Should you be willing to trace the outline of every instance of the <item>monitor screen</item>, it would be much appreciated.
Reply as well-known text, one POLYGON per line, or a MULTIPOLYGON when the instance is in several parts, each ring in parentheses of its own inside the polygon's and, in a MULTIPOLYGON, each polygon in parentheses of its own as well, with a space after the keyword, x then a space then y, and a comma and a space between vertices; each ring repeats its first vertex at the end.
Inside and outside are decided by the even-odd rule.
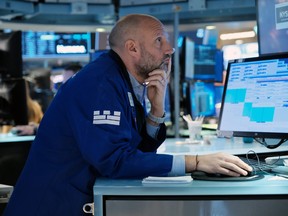
POLYGON ((28 112, 26 98, 27 94, 26 85, 26 81, 21 78, 17 78, 19 79, 0 80, 0 125, 24 125, 28 124, 28 112))
POLYGON ((190 84, 187 88, 187 102, 186 107, 188 112, 192 117, 194 119, 197 117, 201 116, 206 117, 211 117, 215 116, 215 88, 214 83, 208 82, 197 82, 190 84))
POLYGON ((42 32, 26 31, 22 33, 22 49, 23 59, 51 58, 85 58, 89 59, 89 52, 91 48, 91 38, 90 33, 84 32, 86 33, 73 33, 67 32, 69 33, 51 32, 42 32))
POLYGON ((233 136, 261 138, 276 138, 283 139, 288 137, 288 54, 279 54, 277 55, 263 56, 259 57, 235 60, 229 61, 222 100, 218 129, 222 134, 227 133, 233 136))
POLYGON ((23 72, 22 71, 22 60, 21 39, 21 31, 12 31, 10 32, 1 32, 0 35, 0 78, 5 79, 22 77, 23 72))
POLYGON ((212 45, 197 45, 195 46, 194 73, 194 78, 195 80, 210 81, 222 82, 222 76, 224 68, 224 65, 223 52, 212 45))
POLYGON ((288 35, 288 0, 257 0, 257 15, 258 31, 259 53, 260 55, 273 54, 273 53, 288 52, 288 45, 287 41, 288 35))
POLYGON ((182 81, 196 80, 218 82, 222 82, 223 76, 224 64, 223 51, 219 50, 213 45, 207 45, 197 44, 192 40, 186 36, 184 37, 178 37, 178 46, 180 50, 180 61, 181 77, 180 77, 182 81))
POLYGON ((181 78, 183 81, 188 80, 192 80, 194 77, 194 59, 195 47, 195 43, 188 37, 180 37, 178 41, 179 44, 180 42, 180 50, 181 48, 180 57, 181 74, 181 78))

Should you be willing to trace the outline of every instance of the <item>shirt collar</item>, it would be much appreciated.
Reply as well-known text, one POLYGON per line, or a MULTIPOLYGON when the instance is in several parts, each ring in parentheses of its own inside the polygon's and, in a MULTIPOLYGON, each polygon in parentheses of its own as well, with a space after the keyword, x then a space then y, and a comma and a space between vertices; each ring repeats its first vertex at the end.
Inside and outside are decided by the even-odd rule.
POLYGON ((144 93, 145 87, 135 79, 135 77, 128 72, 129 76, 132 86, 134 93, 138 101, 142 104, 143 100, 144 100, 144 93))

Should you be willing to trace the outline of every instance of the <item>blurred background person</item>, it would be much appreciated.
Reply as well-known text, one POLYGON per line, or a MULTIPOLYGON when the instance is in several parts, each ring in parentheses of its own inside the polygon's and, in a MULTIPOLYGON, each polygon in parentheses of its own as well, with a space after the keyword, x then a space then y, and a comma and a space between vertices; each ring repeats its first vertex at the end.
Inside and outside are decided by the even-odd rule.
MULTIPOLYGON (((41 105, 35 100, 31 98, 30 91, 28 83, 27 82, 26 88, 27 94, 27 98, 28 114, 29 124, 27 125, 18 125, 12 128, 11 132, 13 133, 21 136, 26 135, 36 135, 39 124, 43 116, 43 113, 41 105)), ((72 63, 65 67, 63 74, 63 79, 62 84, 64 83, 71 77, 75 74, 82 69, 82 65, 79 63, 72 63)), ((32 80, 36 79, 37 87, 41 86, 41 90, 46 89, 46 93, 50 88, 49 89, 50 83, 51 82, 47 80, 47 73, 43 73, 42 75, 39 75, 39 70, 37 70, 38 73, 33 72, 33 79, 32 80)), ((44 103, 46 104, 45 109, 46 110, 49 105, 49 104, 44 103)), ((51 100, 49 100, 50 104, 51 100)))
POLYGON ((26 94, 27 102, 28 114, 28 118, 29 124, 27 125, 17 125, 11 129, 11 132, 17 135, 35 135, 37 131, 38 127, 39 124, 43 116, 43 112, 40 104, 35 100, 31 98, 29 85, 27 80, 26 83, 26 94))

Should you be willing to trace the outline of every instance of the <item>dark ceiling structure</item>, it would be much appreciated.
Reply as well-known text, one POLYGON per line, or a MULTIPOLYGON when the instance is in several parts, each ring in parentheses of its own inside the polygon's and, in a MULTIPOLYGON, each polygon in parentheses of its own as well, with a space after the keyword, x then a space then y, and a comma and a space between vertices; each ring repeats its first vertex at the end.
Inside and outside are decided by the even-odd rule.
POLYGON ((164 24, 172 23, 174 18, 173 14, 178 12, 180 24, 207 22, 237 21, 256 20, 256 9, 255 0, 166 0, 143 0, 139 1, 133 0, 0 0, 0 22, 5 23, 34 24, 49 25, 84 25, 88 26, 93 25, 113 25, 118 18, 127 14, 134 13, 143 13, 153 15, 160 19, 164 24))

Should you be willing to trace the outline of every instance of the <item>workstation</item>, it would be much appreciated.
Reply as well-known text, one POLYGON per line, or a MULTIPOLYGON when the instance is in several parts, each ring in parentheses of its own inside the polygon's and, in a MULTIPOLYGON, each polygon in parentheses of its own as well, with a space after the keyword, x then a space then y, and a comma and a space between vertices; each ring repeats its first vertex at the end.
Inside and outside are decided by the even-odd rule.
MULTIPOLYGON (((5 35, 15 40, 21 34, 20 45, 14 47, 10 54, 16 57, 15 53, 23 53, 17 61, 18 68, 12 67, 6 58, 0 69, 2 80, 4 76, 17 80, 18 89, 13 92, 15 98, 19 98, 11 112, 15 119, 6 118, 1 122, 0 147, 0 184, 4 184, 6 196, 2 203, 6 205, 28 156, 35 134, 19 136, 13 130, 3 131, 8 121, 13 122, 13 126, 29 124, 26 116, 27 108, 23 103, 27 96, 24 92, 23 79, 45 79, 40 74, 49 71, 51 84, 38 89, 35 80, 31 82, 34 94, 33 99, 38 100, 44 113, 63 81, 63 71, 69 62, 80 62, 83 66, 98 58, 100 53, 107 53, 109 48, 107 38, 117 19, 134 12, 153 15, 168 26, 168 32, 175 51, 173 55, 172 73, 165 100, 165 123, 167 127, 167 138, 157 150, 157 154, 182 155, 202 155, 223 152, 234 155, 264 161, 269 157, 283 162, 288 154, 287 131, 287 101, 283 95, 288 92, 285 83, 287 77, 287 44, 283 38, 287 38, 287 20, 281 18, 287 9, 288 2, 279 2, 259 0, 238 2, 234 1, 197 0, 169 1, 105 1, 39 1, 35 0, 19 1, 6 0, 0 3, 2 38, 0 35, 0 44, 11 44, 5 35), (242 67, 247 67, 248 63, 264 68, 277 67, 277 72, 281 71, 283 79, 273 79, 273 86, 267 85, 268 81, 254 74, 250 77, 252 69, 238 79, 242 67), (273 31, 279 31, 269 38, 267 32, 271 27, 271 13, 262 13, 265 8, 272 8, 273 13, 279 11, 280 16, 273 31), (189 122, 185 117, 191 117, 192 121, 201 120, 201 129, 197 136, 192 134, 189 122), (234 32, 244 30, 251 37, 246 36, 227 40, 221 39, 233 35, 228 26, 234 32), (267 61, 272 62, 277 61, 277 65, 267 65, 267 61), (51 17, 52 11, 57 11, 55 17, 51 17), (252 80, 260 85, 252 86, 252 80), (232 61, 235 59, 246 59, 243 61, 232 61), (243 98, 247 90, 248 98, 243 98), (255 122, 263 123, 260 127, 255 122), (249 84, 241 82, 246 79, 249 84), (257 109, 252 108, 255 103, 257 109), (266 65, 261 65, 264 60, 266 65)), ((236 181, 214 178, 210 175, 208 179, 202 179, 189 174, 182 181, 176 178, 168 177, 146 182, 141 179, 122 179, 96 178, 93 189, 93 203, 88 203, 82 208, 87 214, 102 215, 212 215, 216 214, 223 215, 286 215, 288 190, 287 169, 261 174, 258 179, 248 178, 236 181)), ((269 70, 269 76, 277 77, 280 73, 271 75, 269 70)), ((282 163, 281 168, 286 166, 282 163)))

